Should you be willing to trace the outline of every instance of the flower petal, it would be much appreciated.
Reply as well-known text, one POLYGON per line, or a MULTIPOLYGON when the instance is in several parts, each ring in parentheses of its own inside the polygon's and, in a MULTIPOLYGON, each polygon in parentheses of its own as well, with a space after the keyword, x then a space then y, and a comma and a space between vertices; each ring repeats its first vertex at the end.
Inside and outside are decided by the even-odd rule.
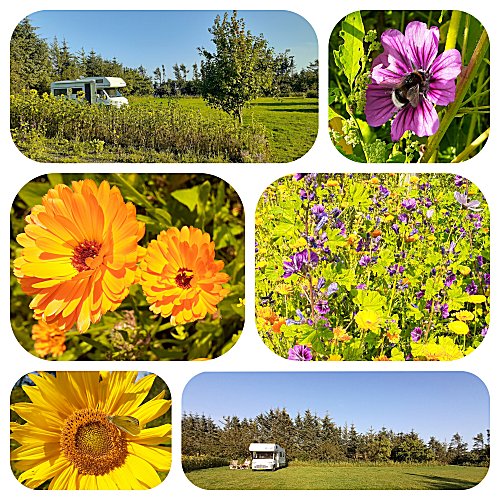
POLYGON ((430 68, 431 78, 438 80, 454 80, 460 73, 462 68, 461 63, 461 56, 459 51, 455 49, 451 49, 443 52, 436 58, 430 68))
POLYGON ((425 23, 418 21, 412 21, 406 26, 405 37, 410 57, 414 66, 414 70, 423 70, 427 71, 436 57, 438 51, 439 37, 439 28, 434 26, 429 29, 425 23))
POLYGON ((445 106, 451 103, 455 100, 456 85, 454 80, 435 80, 430 83, 428 92, 426 93, 428 99, 434 104, 439 105, 445 106))
POLYGON ((392 90, 384 86, 375 84, 370 84, 367 90, 365 112, 367 122, 370 126, 375 127, 383 125, 385 123, 393 116, 397 109, 392 100, 392 90))
POLYGON ((387 55, 387 61, 394 69, 394 73, 404 74, 412 72, 413 69, 410 58, 408 56, 407 43, 404 35, 399 30, 393 29, 388 29, 381 36, 381 41, 384 51, 387 55))
POLYGON ((392 124, 391 131, 391 137, 394 142, 401 138, 405 131, 413 131, 416 135, 420 137, 433 135, 437 130, 439 126, 439 119, 436 111, 433 105, 426 99, 422 99, 416 108, 409 106, 402 108, 397 114, 392 124))

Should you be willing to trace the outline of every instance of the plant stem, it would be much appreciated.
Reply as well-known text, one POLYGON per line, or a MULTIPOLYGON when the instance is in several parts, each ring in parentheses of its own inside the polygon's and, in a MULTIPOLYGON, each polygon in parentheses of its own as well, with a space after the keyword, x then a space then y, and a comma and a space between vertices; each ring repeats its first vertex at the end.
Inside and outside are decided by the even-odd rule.
POLYGON ((428 139, 427 148, 421 159, 421 163, 427 163, 437 151, 439 145, 451 123, 461 106, 465 96, 483 60, 489 45, 489 41, 487 33, 484 29, 478 42, 467 67, 463 71, 456 88, 456 92, 455 101, 449 105, 441 121, 438 131, 428 139))
POLYGON ((445 51, 455 48, 459 30, 461 18, 461 11, 454 10, 452 12, 449 26, 445 46, 445 51))
POLYGON ((490 132, 490 128, 489 128, 472 142, 458 155, 450 163, 457 163, 463 161, 469 157, 488 137, 490 132))

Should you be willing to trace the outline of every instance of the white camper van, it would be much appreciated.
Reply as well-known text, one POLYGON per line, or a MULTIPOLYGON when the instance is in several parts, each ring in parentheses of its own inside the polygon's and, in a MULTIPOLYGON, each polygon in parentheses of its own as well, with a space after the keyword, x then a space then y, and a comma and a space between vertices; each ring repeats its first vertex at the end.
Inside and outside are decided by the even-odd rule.
POLYGON ((252 454, 252 470, 275 470, 286 466, 286 456, 284 448, 283 448, 276 444, 272 443, 250 443, 249 450, 252 454))
POLYGON ((114 77, 86 77, 75 80, 70 80, 58 81, 51 83, 51 93, 55 96, 64 96, 73 100, 77 99, 78 92, 83 92, 86 100, 91 103, 116 106, 117 107, 128 104, 128 99, 121 94, 119 89, 125 87, 126 83, 122 78, 114 77))

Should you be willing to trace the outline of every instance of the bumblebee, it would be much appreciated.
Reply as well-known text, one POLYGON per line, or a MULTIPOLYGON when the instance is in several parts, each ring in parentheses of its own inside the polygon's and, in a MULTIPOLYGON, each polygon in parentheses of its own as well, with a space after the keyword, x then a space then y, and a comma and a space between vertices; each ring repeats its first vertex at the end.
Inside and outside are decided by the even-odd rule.
POLYGON ((416 108, 420 100, 420 95, 426 91, 427 91, 428 85, 426 75, 423 71, 415 71, 405 76, 401 82, 392 92, 392 102, 398 109, 402 108, 409 103, 413 108, 416 108))

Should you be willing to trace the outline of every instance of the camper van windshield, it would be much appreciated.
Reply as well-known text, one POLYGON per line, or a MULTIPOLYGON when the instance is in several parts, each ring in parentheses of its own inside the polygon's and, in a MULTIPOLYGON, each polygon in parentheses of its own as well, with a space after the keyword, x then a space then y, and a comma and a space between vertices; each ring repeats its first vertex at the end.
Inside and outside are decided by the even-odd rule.
POLYGON ((273 452, 254 452, 253 454, 253 458, 256 459, 273 459, 274 455, 273 452))
POLYGON ((107 88, 105 90, 109 97, 121 97, 122 95, 117 88, 107 88))

